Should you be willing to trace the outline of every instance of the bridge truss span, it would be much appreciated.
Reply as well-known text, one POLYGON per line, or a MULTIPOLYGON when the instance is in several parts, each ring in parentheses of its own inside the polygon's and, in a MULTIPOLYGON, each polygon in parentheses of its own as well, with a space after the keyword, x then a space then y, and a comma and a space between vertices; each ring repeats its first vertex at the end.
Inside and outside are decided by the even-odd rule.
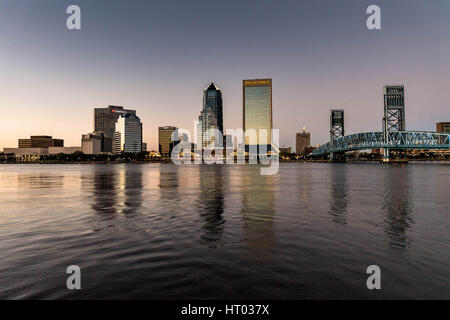
POLYGON ((385 141, 383 132, 367 132, 348 135, 338 138, 331 143, 329 142, 320 146, 314 150, 312 154, 315 156, 327 155, 326 154, 377 148, 390 149, 450 149, 450 133, 431 132, 421 131, 391 131, 387 133, 387 141, 385 141))

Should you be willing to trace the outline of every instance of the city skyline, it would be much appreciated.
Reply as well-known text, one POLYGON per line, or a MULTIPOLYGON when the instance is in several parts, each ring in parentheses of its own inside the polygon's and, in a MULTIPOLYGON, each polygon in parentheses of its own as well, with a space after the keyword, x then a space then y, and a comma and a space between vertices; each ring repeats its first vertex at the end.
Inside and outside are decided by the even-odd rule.
MULTIPOLYGON (((283 5, 262 1, 256 6, 252 2, 220 4, 200 1, 193 4, 150 4, 138 1, 128 5, 109 1, 107 13, 102 7, 106 2, 78 2, 82 10, 83 26, 78 32, 65 29, 65 9, 68 3, 43 3, 31 7, 27 1, 5 1, 0 4, 0 36, 4 45, 0 53, 0 86, 4 89, 0 99, 0 110, 7 110, 11 119, 0 130, 0 148, 17 146, 17 139, 37 135, 49 135, 62 138, 67 146, 79 145, 80 135, 92 131, 92 108, 118 105, 139 110, 141 120, 145 124, 143 141, 149 143, 148 150, 158 150, 158 126, 170 125, 194 131, 193 123, 202 105, 202 89, 213 81, 221 90, 223 97, 224 128, 240 128, 242 124, 242 79, 273 78, 273 128, 280 128, 280 145, 295 146, 295 135, 304 124, 310 129, 312 146, 328 141, 328 112, 335 106, 345 109, 348 133, 381 130, 383 87, 388 84, 404 84, 406 89, 407 130, 434 130, 436 122, 449 121, 450 92, 447 88, 450 78, 449 66, 450 46, 446 31, 450 26, 447 16, 450 10, 448 2, 436 1, 425 6, 417 1, 379 2, 382 12, 382 30, 370 31, 365 26, 367 3, 352 1, 340 4, 331 2, 311 3, 285 1, 283 5), (208 29, 197 23, 200 7, 207 4, 220 10, 221 14, 214 16, 216 28, 208 29), (136 19, 122 23, 120 17, 125 12, 136 19), (199 48, 204 38, 213 35, 212 43, 199 48), (177 17, 182 19, 184 30, 180 31, 177 17), (308 30, 315 30, 313 38, 308 30), (176 92, 176 97, 166 98, 176 92), (203 68, 210 64, 215 68, 203 68)), ((212 17, 204 17, 208 23, 212 17)))
POLYGON ((5 118, 0 128, 0 300, 147 300, 146 312, 168 318, 223 318, 284 319, 298 313, 302 301, 336 301, 339 305, 358 300, 450 300, 450 236, 449 230, 450 120, 450 0, 197 0, 193 1, 129 0, 0 0, 0 110, 5 118))

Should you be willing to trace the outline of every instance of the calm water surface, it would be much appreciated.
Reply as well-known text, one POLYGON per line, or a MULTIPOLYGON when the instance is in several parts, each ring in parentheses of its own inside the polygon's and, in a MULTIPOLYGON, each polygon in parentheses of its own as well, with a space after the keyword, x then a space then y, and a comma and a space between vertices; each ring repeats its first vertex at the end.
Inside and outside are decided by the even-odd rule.
POLYGON ((409 164, 405 166, 371 164, 281 163, 279 175, 261 176, 258 166, 178 166, 167 164, 121 165, 0 165, 0 298, 70 299, 137 298, 164 299, 264 298, 268 299, 367 298, 450 298, 450 166, 435 164, 409 164), (81 266, 82 291, 66 290, 66 267, 73 264, 81 266), (373 264, 381 266, 381 291, 369 291, 366 287, 366 267, 373 264))

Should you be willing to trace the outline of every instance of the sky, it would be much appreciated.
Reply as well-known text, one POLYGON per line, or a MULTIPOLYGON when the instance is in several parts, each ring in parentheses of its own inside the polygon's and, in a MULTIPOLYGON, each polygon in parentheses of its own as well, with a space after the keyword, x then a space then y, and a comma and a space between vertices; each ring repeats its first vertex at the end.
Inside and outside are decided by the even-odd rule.
POLYGON ((157 126, 171 125, 192 130, 201 109, 203 91, 212 81, 218 85, 223 95, 224 128, 242 128, 242 79, 273 78, 273 126, 280 129, 280 144, 295 147, 295 134, 304 126, 311 132, 312 145, 326 142, 329 138, 329 109, 344 108, 346 133, 380 131, 383 112, 382 87, 387 84, 405 84, 406 129, 434 131, 437 122, 450 120, 450 0, 391 0, 387 1, 343 0, 339 1, 263 0, 193 0, 129 1, 41 0, 0 0, 0 109, 3 119, 0 129, 0 147, 17 147, 17 139, 40 134, 51 135, 65 140, 65 146, 79 146, 82 134, 93 131, 93 108, 117 105, 136 110, 143 123, 143 137, 151 149, 157 149, 157 126), (81 30, 68 30, 66 26, 66 9, 71 3, 81 7, 81 30), (381 30, 369 30, 366 26, 367 6, 375 4, 381 7, 381 30))

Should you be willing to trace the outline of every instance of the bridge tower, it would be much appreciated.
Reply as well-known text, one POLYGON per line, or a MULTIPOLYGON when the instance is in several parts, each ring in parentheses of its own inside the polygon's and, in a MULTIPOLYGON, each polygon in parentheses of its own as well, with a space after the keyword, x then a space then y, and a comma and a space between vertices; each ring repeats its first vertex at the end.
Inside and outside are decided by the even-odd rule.
MULTIPOLYGON (((388 85, 384 87, 384 107, 383 128, 383 132, 384 144, 389 144, 389 132, 394 131, 405 131, 405 112, 404 89, 404 85, 388 85)), ((389 148, 384 148, 383 153, 383 161, 389 161, 389 148)))
MULTIPOLYGON (((331 109, 330 112, 330 145, 333 146, 334 140, 344 136, 345 135, 344 122, 344 110, 342 109, 331 109)), ((335 157, 334 153, 330 153, 330 161, 333 161, 335 157)))

